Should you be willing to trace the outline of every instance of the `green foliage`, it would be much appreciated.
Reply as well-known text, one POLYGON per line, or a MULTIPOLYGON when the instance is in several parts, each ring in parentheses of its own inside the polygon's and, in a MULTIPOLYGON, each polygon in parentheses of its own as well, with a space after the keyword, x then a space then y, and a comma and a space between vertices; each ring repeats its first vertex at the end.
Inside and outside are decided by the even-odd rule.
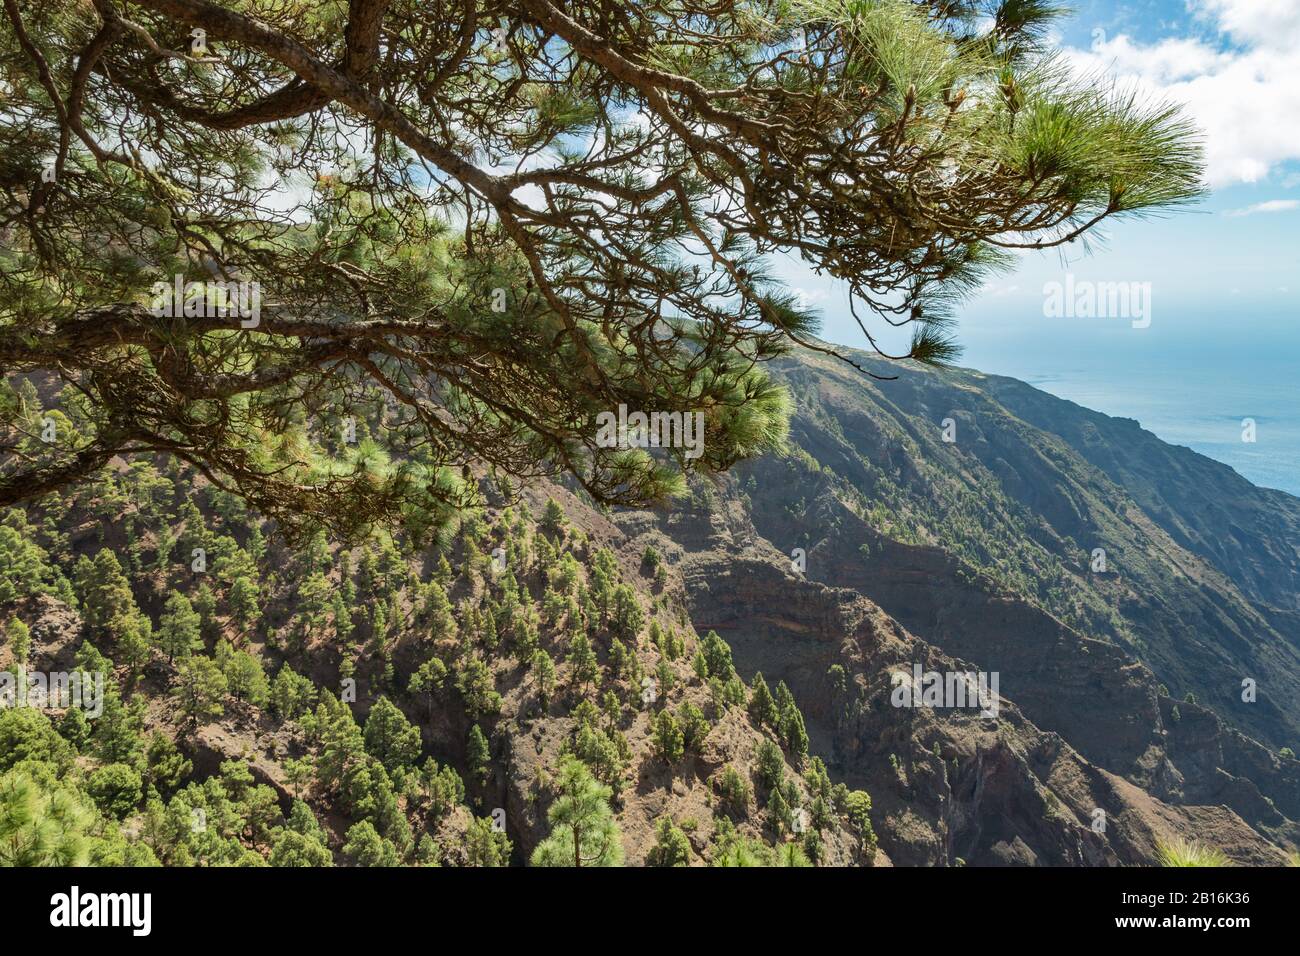
POLYGON ((1222 867, 1231 865, 1229 859, 1218 848, 1209 847, 1197 841, 1178 838, 1167 841, 1157 841, 1157 857, 1160 865, 1166 867, 1222 867))
POLYGON ((294 720, 312 707, 316 699, 316 688, 308 678, 298 674, 287 664, 282 664, 271 686, 269 703, 272 710, 281 721, 294 720))
POLYGON ((409 722, 398 708, 382 695, 372 708, 367 718, 364 731, 365 750, 378 760, 391 773, 401 767, 414 765, 420 754, 421 739, 419 730, 409 722))
POLYGON ((778 718, 777 706, 765 681, 760 671, 755 676, 752 683, 752 694, 749 706, 749 713, 757 725, 770 727, 775 726, 778 718))
POLYGON ((698 753, 702 752, 705 739, 711 729, 711 725, 701 710, 691 702, 686 701, 681 706, 678 712, 678 719, 681 729, 685 748, 698 753))
MULTIPOLYGON (((301 833, 287 827, 277 830, 268 859, 269 865, 273 867, 329 867, 334 865, 333 856, 320 837, 301 833)), ((362 836, 352 848, 359 854, 368 852, 371 845, 362 836)))
POLYGON ((617 637, 634 643, 644 625, 645 615, 635 594, 629 585, 621 584, 613 588, 611 600, 611 627, 617 637))
POLYGON ((495 689, 495 679, 490 666, 482 658, 472 657, 459 663, 455 679, 456 687, 464 699, 466 712, 472 719, 497 713, 501 706, 501 696, 495 689))
POLYGON ((400 858, 396 848, 391 842, 380 835, 369 821, 362 821, 352 826, 348 831, 342 851, 344 857, 356 866, 369 867, 391 867, 399 865, 400 858))
POLYGON ((29 655, 31 644, 30 631, 25 623, 20 619, 14 616, 9 622, 4 631, 6 642, 10 648, 14 658, 19 664, 25 664, 29 655))
POLYGON ((37 782, 30 774, 17 770, 11 770, 0 776, 0 866, 84 866, 90 862, 91 846, 90 832, 96 822, 93 808, 75 792, 59 787, 48 789, 37 782))
POLYGON ((747 816, 750 796, 750 789, 742 774, 733 765, 726 765, 717 781, 716 785, 723 809, 736 819, 741 819, 747 816))
POLYGON ((125 764, 116 763, 106 765, 92 772, 87 781, 86 790, 97 806, 105 813, 120 819, 130 814, 142 799, 142 780, 140 774, 132 767, 125 764))
POLYGON ((586 635, 579 633, 571 640, 567 659, 572 669, 572 675, 574 683, 585 688, 590 686, 599 677, 599 670, 596 656, 586 635))
POLYGON ((785 762, 780 748, 771 741, 765 738, 758 743, 755 755, 758 778, 769 791, 778 790, 785 781, 785 762))
POLYGON ((115 554, 110 549, 100 549, 92 561, 84 557, 79 558, 74 570, 74 584, 82 605, 83 622, 94 633, 107 633, 115 621, 123 620, 138 613, 128 581, 115 554))
POLYGON ((179 662, 172 694, 179 710, 192 727, 219 717, 225 711, 222 701, 227 692, 227 681, 215 662, 205 657, 187 657, 179 662))
POLYGON ((24 513, 16 509, 7 509, 0 514, 0 606, 6 606, 28 596, 47 593, 70 592, 67 582, 57 568, 49 562, 47 553, 33 538, 24 513))
POLYGON ((47 715, 39 709, 26 707, 0 708, 0 772, 9 770, 18 764, 27 762, 50 766, 60 773, 70 767, 75 757, 75 750, 56 730, 47 715))
POLYGON ((549 535, 556 538, 562 538, 568 523, 562 507, 552 498, 548 498, 540 522, 541 529, 549 535))
POLYGON ((548 810, 547 817, 551 827, 550 835, 537 846, 530 861, 535 866, 618 866, 622 864, 623 852, 620 833, 609 804, 611 789, 596 781, 582 762, 569 758, 561 762, 557 782, 558 796, 548 810))
POLYGON ((479 726, 475 724, 471 728, 468 735, 466 751, 466 765, 470 772, 479 777, 481 781, 485 781, 490 771, 491 752, 487 739, 479 726))
POLYGON ((669 817, 661 817, 656 824, 656 842, 646 856, 646 865, 658 867, 684 867, 689 865, 693 855, 688 837, 669 817))
POLYGON ((869 853, 875 850, 876 838, 870 819, 871 801, 869 794, 864 791, 850 791, 843 795, 843 811, 848 821, 858 832, 863 851, 869 853))
POLYGON ((778 683, 775 697, 776 713, 776 726, 786 745, 792 753, 800 757, 807 755, 809 743, 803 718, 788 687, 783 681, 778 683))
POLYGON ((663 710, 656 715, 654 723, 654 742, 657 755, 670 765, 680 762, 685 755, 685 736, 679 723, 669 711, 663 710))
POLYGON ((556 668, 550 655, 546 650, 539 648, 534 652, 531 664, 531 668, 536 686, 539 699, 544 710, 548 705, 556 687, 556 668))
POLYGON ((426 694, 428 711, 432 715, 435 700, 438 693, 443 687, 448 673, 447 668, 443 661, 436 657, 431 657, 420 665, 412 675, 408 683, 408 690, 414 694, 426 694))
POLYGON ((427 624, 430 639, 435 642, 455 637, 457 628, 448 596, 442 584, 435 580, 424 586, 424 600, 421 610, 421 620, 427 624))
POLYGON ((260 660, 244 650, 231 650, 224 641, 219 644, 216 659, 227 682, 228 693, 238 700, 245 700, 258 707, 265 705, 270 698, 270 686, 260 660))
MULTIPOLYGON (((725 683, 736 675, 732 659, 732 653, 729 646, 715 631, 711 630, 701 639, 700 648, 707 668, 702 677, 717 677, 725 683)), ((758 679, 756 675, 756 685, 758 679)))
POLYGON ((474 867, 503 867, 509 864, 511 849, 511 844, 506 834, 495 830, 490 819, 484 818, 473 818, 467 830, 465 839, 466 865, 474 867))
POLYGON ((188 597, 177 590, 169 596, 160 620, 160 626, 156 634, 156 641, 159 647, 168 657, 168 662, 173 662, 177 657, 186 658, 203 647, 200 631, 200 616, 194 609, 188 597))
POLYGON ((172 739, 159 731, 155 731, 151 734, 146 752, 146 772, 143 780, 161 794, 173 792, 192 771, 194 765, 179 749, 172 739))

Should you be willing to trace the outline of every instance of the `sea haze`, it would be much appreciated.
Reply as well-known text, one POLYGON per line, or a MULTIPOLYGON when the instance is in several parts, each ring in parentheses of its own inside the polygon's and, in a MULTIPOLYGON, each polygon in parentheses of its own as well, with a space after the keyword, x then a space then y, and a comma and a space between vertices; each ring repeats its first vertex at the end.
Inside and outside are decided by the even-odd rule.
POLYGON ((1013 376, 1044 391, 1108 415, 1134 419, 1165 442, 1186 447, 1228 465, 1256 485, 1300 495, 1300 350, 1290 337, 1278 339, 1278 348, 1269 355, 1235 353, 1231 350, 1183 348, 1164 355, 1132 355, 1123 350, 1044 353, 1002 348, 961 362, 984 372, 1013 376), (1244 419, 1255 422, 1255 442, 1243 441, 1244 419))

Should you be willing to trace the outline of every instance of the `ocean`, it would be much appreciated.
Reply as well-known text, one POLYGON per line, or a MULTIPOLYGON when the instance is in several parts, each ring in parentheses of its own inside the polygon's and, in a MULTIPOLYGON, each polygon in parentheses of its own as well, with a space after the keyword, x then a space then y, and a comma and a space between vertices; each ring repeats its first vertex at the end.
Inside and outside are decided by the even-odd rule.
POLYGON ((1124 361, 1122 352, 1070 357, 1061 353, 1032 355, 1001 349, 976 363, 968 356, 960 364, 1019 379, 1049 393, 1108 415, 1133 419, 1167 443, 1183 446, 1228 465, 1257 486, 1282 490, 1300 497, 1300 364, 1290 348, 1267 355, 1235 355, 1230 352, 1186 350, 1163 356, 1124 361), (1246 423, 1246 418, 1254 421, 1253 439, 1246 423))

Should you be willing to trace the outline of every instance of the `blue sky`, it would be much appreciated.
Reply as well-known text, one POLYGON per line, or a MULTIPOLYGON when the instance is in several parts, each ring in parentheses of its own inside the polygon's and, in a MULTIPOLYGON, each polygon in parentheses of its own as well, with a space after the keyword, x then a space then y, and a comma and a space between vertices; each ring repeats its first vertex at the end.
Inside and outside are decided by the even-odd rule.
MULTIPOLYGON (((1028 360, 1045 361, 1064 355, 1077 367, 1107 360, 1118 348, 1135 360, 1145 353, 1194 355, 1214 348, 1271 361, 1283 353, 1300 361, 1300 0, 1075 0, 1071 16, 1059 22, 1054 41, 1081 72, 1103 72, 1139 86, 1151 96, 1180 102, 1205 133, 1210 196, 1202 203, 1162 218, 1117 223, 1103 229, 1104 243, 1085 255, 1072 248, 1066 261, 1057 252, 1024 254, 1014 272, 996 278, 965 305, 957 332, 965 351, 961 364, 994 372, 1021 374, 1028 360), (1067 271, 1080 280, 1151 282, 1151 327, 1137 330, 1121 319, 1045 319, 1043 284, 1061 280, 1067 271)), ((848 314, 841 285, 815 276, 795 260, 782 260, 776 270, 822 313, 824 339, 866 347, 848 314)))

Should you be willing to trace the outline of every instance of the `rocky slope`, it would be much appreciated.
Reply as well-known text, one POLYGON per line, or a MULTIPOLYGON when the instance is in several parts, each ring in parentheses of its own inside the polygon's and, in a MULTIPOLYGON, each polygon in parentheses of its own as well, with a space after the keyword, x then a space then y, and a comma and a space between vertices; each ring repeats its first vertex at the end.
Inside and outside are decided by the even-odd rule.
MULTIPOLYGON (((601 511, 559 484, 536 483, 511 507, 499 499, 452 537, 426 549, 383 537, 348 550, 322 539, 289 545, 257 516, 171 461, 123 463, 65 498, 48 499, 0 520, 0 624, 15 618, 30 626, 29 667, 65 670, 92 646, 107 655, 128 711, 105 731, 0 722, 10 748, 0 772, 42 747, 59 749, 53 727, 79 749, 60 758, 57 779, 121 820, 101 859, 215 863, 384 859, 452 865, 526 861, 548 832, 557 766, 575 752, 608 784, 626 863, 654 861, 668 820, 688 844, 690 863, 766 861, 775 847, 830 865, 1144 865, 1156 861, 1160 843, 1197 840, 1243 865, 1278 865, 1300 845, 1300 765, 1287 749, 1300 739, 1300 503, 1140 430, 996 376, 880 366, 898 379, 879 383, 825 357, 802 352, 772 366, 796 399, 789 452, 743 464, 666 511, 601 511), (230 648, 251 656, 268 679, 289 670, 309 681, 314 708, 285 705, 282 693, 224 693, 217 712, 189 722, 175 702, 182 671, 158 643, 177 592, 200 609, 201 639, 193 653, 230 662, 230 648), (970 706, 896 706, 915 671, 998 675, 996 716, 970 706), (808 751, 755 704, 762 684, 791 693, 808 751), (190 836, 176 823, 198 803, 235 820, 216 844, 190 836), (703 720, 701 738, 665 758, 660 715, 703 720), (379 711, 393 735, 414 727, 415 751, 396 761, 371 738, 370 717, 379 711), (701 664, 711 630, 725 639, 742 687, 725 665, 701 664), (139 742, 152 733, 174 742, 189 769, 167 778, 168 752, 139 742), (105 776, 144 781, 133 805, 105 791, 105 776), (114 555, 129 602, 105 582, 101 553, 114 555), (415 689, 411 675, 438 662, 442 675, 432 693, 415 689), (870 793, 869 827, 847 811, 852 791, 870 793), (195 544, 211 554, 211 571, 195 574, 186 562, 195 544), (256 614, 242 610, 240 578, 257 582, 256 614), (351 680, 357 695, 342 712, 326 704, 351 680), (132 614, 148 620, 145 645, 130 642, 132 614), (498 809, 508 849, 483 829, 498 809), (590 676, 578 672, 583 639, 595 658, 590 676), (270 829, 256 807, 270 804, 285 818, 270 829), (813 835, 795 823, 800 810, 817 812, 813 835), (373 822, 377 835, 368 850, 356 829, 373 822)), ((0 667, 20 653, 7 636, 0 667)))
POLYGON ((1299 503, 1284 494, 1255 489, 1224 466, 1160 442, 1131 423, 1109 419, 1013 382, 972 373, 901 369, 897 381, 876 382, 820 356, 802 354, 777 364, 797 400, 790 453, 744 465, 715 488, 698 487, 690 505, 666 515, 620 515, 624 530, 653 541, 681 564, 696 628, 714 628, 732 644, 740 670, 786 680, 808 716, 811 736, 831 757, 831 771, 873 792, 881 844, 897 862, 1136 863, 1152 860, 1154 840, 1171 830, 1213 843, 1241 862, 1275 862, 1300 836, 1300 763, 1277 749, 1296 740, 1300 670, 1293 615, 1299 503), (993 721, 945 710, 901 710, 889 705, 889 673, 918 661, 929 669, 997 672, 1008 707, 993 721), (836 664, 852 678, 847 694, 827 674, 836 664), (1099 808, 1109 823, 1101 836, 1088 827, 1099 808), (1106 549, 1106 570, 1093 571, 1094 548, 1106 549), (1255 701, 1243 700, 1244 678, 1257 684, 1255 701))

